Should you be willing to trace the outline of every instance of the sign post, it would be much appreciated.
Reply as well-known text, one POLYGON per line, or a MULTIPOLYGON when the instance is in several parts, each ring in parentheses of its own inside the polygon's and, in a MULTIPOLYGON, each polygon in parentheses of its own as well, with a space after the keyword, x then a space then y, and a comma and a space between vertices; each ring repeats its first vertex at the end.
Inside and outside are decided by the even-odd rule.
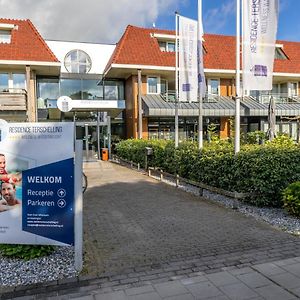
POLYGON ((75 202, 75 257, 75 268, 79 273, 82 269, 83 264, 82 257, 83 257, 82 253, 83 233, 82 216, 83 212, 82 193, 82 159, 83 161, 82 140, 76 140, 75 145, 75 202))

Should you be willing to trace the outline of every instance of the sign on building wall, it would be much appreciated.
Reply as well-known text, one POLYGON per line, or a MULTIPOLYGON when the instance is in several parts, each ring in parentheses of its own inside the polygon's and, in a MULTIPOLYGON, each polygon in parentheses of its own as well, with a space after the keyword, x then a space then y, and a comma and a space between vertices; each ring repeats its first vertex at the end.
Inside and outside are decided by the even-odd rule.
POLYGON ((0 128, 0 231, 0 243, 27 244, 70 245, 74 245, 74 123, 1 123, 0 128))

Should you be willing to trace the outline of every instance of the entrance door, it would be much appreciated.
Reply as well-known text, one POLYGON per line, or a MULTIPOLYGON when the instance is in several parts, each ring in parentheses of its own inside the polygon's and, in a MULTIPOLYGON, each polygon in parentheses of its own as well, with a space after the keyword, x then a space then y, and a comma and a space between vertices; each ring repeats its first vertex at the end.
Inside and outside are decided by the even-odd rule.
POLYGON ((80 125, 78 123, 76 126, 76 139, 79 139, 83 141, 83 157, 84 161, 90 161, 97 160, 98 156, 97 152, 98 148, 97 135, 97 127, 88 123, 80 125))

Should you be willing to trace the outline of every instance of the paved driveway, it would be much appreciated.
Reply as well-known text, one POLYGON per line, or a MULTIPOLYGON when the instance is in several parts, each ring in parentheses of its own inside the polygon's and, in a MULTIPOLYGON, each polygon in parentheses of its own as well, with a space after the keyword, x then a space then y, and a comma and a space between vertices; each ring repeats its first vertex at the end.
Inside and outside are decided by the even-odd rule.
MULTIPOLYGON (((236 267, 244 267, 260 263, 300 256, 300 239, 277 230, 264 223, 243 215, 233 210, 227 209, 190 194, 154 180, 142 174, 124 167, 108 162, 94 162, 85 164, 84 168, 89 180, 89 187, 84 196, 84 238, 85 260, 84 269, 85 273, 93 275, 140 273, 138 281, 159 279, 158 272, 176 276, 201 271, 207 273, 211 273, 236 267), (156 270, 152 275, 148 270, 156 270)), ((127 281, 130 276, 124 277, 127 281)))

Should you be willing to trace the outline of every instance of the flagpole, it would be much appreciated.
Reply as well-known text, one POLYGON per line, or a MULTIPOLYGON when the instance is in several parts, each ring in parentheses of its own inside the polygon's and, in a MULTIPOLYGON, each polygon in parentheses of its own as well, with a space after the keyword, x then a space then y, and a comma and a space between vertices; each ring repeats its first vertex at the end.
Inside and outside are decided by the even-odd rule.
MULTIPOLYGON (((200 86, 200 80, 199 76, 201 76, 199 66, 200 66, 200 62, 198 62, 198 97, 199 103, 198 128, 198 147, 199 149, 203 148, 203 121, 202 102, 202 92, 200 86)), ((197 33, 198 37, 198 60, 200 59, 201 55, 200 56, 200 51, 202 51, 202 47, 200 48, 202 45, 202 40, 201 42, 202 37, 200 32, 200 28, 201 24, 200 24, 199 20, 202 15, 202 0, 198 0, 198 29, 197 33)))
POLYGON ((237 0, 237 4, 236 6, 237 10, 236 27, 236 92, 235 111, 235 141, 234 145, 235 153, 236 155, 240 150, 240 0, 237 0))
POLYGON ((175 85, 176 89, 175 102, 175 148, 179 147, 178 146, 179 140, 179 133, 178 118, 179 120, 178 113, 178 71, 178 14, 179 13, 175 12, 175 24, 176 30, 175 49, 175 57, 176 61, 175 68, 175 85))

